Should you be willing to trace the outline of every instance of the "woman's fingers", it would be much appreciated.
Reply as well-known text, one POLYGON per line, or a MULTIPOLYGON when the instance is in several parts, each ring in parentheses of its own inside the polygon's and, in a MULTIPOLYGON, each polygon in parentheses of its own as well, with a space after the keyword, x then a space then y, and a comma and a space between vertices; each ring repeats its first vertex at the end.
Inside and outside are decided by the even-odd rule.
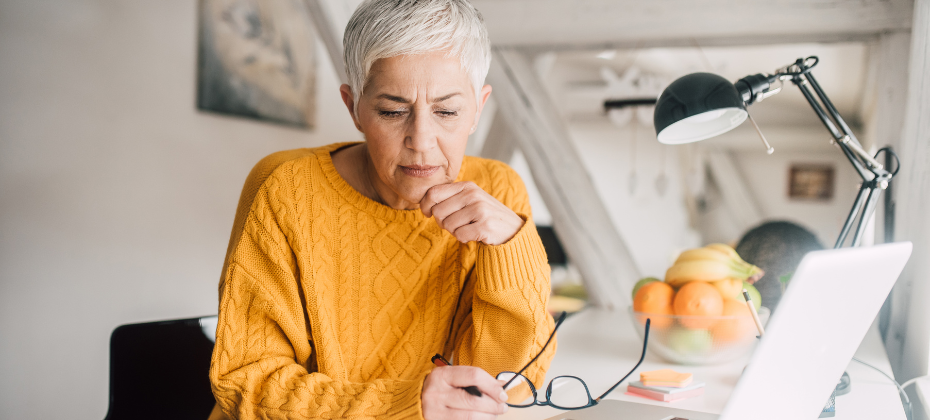
POLYGON ((507 409, 502 389, 499 382, 493 378, 482 369, 468 366, 449 366, 434 368, 424 381, 424 385, 421 395, 423 409, 425 418, 480 419, 493 419, 496 415, 503 414, 507 409), (482 392, 482 396, 473 396, 462 388, 475 385, 482 392))
POLYGON ((469 186, 469 184, 477 186, 473 183, 469 182, 456 182, 458 183, 442 184, 436 185, 430 188, 426 193, 420 203, 420 210, 428 217, 433 217, 433 207, 460 193, 469 186))
POLYGON ((524 220, 509 208, 472 182, 460 182, 458 183, 438 185, 430 188, 421 203, 421 210, 429 217, 435 217, 439 226, 450 232, 461 242, 478 241, 490 245, 498 245, 507 241, 515 235, 524 224, 524 220))
POLYGON ((458 388, 463 388, 469 386, 475 386, 482 392, 483 396, 474 398, 484 398, 489 397, 497 403, 506 403, 506 398, 503 393, 503 388, 498 381, 481 368, 469 366, 451 366, 455 369, 449 369, 450 375, 448 381, 449 384, 458 388))
POLYGON ((506 403, 502 403, 490 398, 486 394, 480 397, 472 395, 462 389, 457 388, 450 393, 445 399, 445 404, 448 409, 471 411, 478 413, 482 413, 494 415, 502 414, 507 411, 507 407, 506 403))

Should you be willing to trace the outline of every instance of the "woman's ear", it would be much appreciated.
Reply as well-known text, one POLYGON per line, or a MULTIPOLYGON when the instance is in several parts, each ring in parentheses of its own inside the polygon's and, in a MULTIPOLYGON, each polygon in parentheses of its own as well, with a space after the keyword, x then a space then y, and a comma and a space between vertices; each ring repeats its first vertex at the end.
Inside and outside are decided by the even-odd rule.
POLYGON ((351 88, 348 84, 342 84, 340 87, 340 93, 343 101, 346 106, 355 125, 358 131, 362 132, 361 126, 355 112, 355 106, 354 97, 351 88))
POLYGON ((478 100, 478 107, 472 129, 472 133, 476 128, 479 120, 484 107, 492 91, 492 87, 489 85, 484 85, 480 92, 478 100))

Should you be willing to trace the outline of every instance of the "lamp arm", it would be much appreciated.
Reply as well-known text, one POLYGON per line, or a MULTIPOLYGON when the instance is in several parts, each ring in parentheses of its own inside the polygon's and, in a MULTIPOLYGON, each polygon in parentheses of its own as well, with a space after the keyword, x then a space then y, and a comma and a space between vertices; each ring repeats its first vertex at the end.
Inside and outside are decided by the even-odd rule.
POLYGON ((851 246, 858 246, 865 232, 865 226, 874 211, 882 191, 888 187, 892 178, 897 171, 891 173, 871 155, 863 149, 857 138, 810 71, 819 61, 818 57, 800 58, 794 63, 779 70, 774 75, 760 74, 747 76, 733 84, 746 105, 760 101, 778 92, 781 88, 771 89, 775 82, 789 80, 797 86, 818 117, 832 136, 835 143, 842 151, 862 179, 860 190, 835 244, 835 248, 840 248, 845 243, 854 223, 858 220, 851 246))
MULTIPOLYGON (((836 109, 832 102, 820 86, 812 73, 808 72, 804 74, 804 76, 818 96, 826 109, 841 128, 844 134, 850 137, 852 142, 853 142, 861 148, 861 144, 845 121, 836 109)), ((877 167, 883 167, 877 161, 872 165, 877 165, 877 167)))
POLYGON ((797 86, 835 140, 836 144, 842 151, 862 179, 862 183, 859 192, 835 244, 834 248, 839 248, 843 246, 858 215, 858 221, 854 235, 850 245, 854 247, 859 245, 865 232, 865 227, 875 208, 883 189, 887 188, 893 175, 864 150, 851 130, 808 69, 790 79, 797 86), (814 97, 811 89, 815 92, 820 102, 814 97))
POLYGON ((797 86, 814 111, 831 134, 834 140, 844 153, 849 161, 862 179, 866 181, 873 179, 874 177, 858 158, 842 140, 845 134, 840 131, 821 106, 813 95, 806 80, 798 78, 792 78, 792 82, 797 86))

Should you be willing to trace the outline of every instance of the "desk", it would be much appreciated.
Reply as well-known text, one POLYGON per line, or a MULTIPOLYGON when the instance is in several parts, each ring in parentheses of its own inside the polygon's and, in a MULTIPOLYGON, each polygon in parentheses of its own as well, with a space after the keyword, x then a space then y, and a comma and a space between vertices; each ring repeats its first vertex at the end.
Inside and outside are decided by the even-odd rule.
MULTIPOLYGON (((547 380, 560 375, 574 375, 584 379, 594 397, 604 392, 634 366, 640 354, 642 343, 633 328, 629 313, 625 311, 611 311, 589 308, 566 319, 558 333, 558 349, 547 375, 547 380)), ((851 393, 836 398, 837 420, 904 420, 905 416, 896 387, 881 374, 856 362, 851 362, 847 369, 852 381, 851 393)), ((703 396, 672 403, 674 407, 710 413, 721 413, 743 369, 748 362, 749 356, 726 364, 710 366, 681 366, 667 363, 648 352, 644 362, 630 378, 638 380, 638 372, 666 368, 693 373, 696 381, 706 382, 705 392, 703 396)), ((856 352, 856 357, 891 374, 891 369, 875 321, 856 352)), ((499 419, 504 420, 544 419, 562 412, 550 407, 512 408, 499 419)), ((624 394, 626 386, 622 384, 606 398, 658 405, 670 404, 624 394)))

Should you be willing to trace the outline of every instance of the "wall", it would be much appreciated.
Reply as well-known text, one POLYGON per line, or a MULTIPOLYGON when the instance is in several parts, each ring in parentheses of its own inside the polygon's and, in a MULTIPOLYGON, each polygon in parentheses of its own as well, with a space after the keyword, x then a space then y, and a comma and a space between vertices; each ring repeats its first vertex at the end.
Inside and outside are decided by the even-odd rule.
MULTIPOLYGON (((791 150, 777 151, 772 155, 766 155, 760 146, 758 151, 734 152, 734 158, 744 179, 752 194, 764 219, 769 220, 787 220, 800 224, 813 232, 826 248, 832 248, 856 197, 859 186, 859 178, 840 150, 817 150, 807 151, 791 150), (791 164, 831 164, 835 170, 835 186, 833 198, 825 201, 816 201, 789 199, 788 194, 789 172, 791 164)), ((825 130, 820 139, 829 136, 825 130)), ((854 231, 849 236, 851 241, 854 231)))
POLYGON ((681 180, 676 149, 656 142, 653 128, 636 125, 635 121, 620 129, 608 121, 571 122, 569 128, 572 139, 580 154, 610 215, 614 225, 626 243, 641 275, 664 278, 665 272, 680 251, 701 245, 699 235, 689 227, 681 186, 681 180), (666 187, 662 194, 657 187, 658 177, 665 170, 666 187), (631 144, 635 140, 635 152, 631 153, 631 144), (635 170, 635 177, 630 174, 635 170))
POLYGON ((359 139, 340 100, 335 75, 325 54, 319 55, 318 92, 318 129, 307 131, 195 111, 196 1, 3 0, 0 6, 0 220, 0 419, 102 419, 107 411, 109 334, 118 324, 198 316, 216 313, 217 283, 242 182, 257 159, 273 151, 359 139))

